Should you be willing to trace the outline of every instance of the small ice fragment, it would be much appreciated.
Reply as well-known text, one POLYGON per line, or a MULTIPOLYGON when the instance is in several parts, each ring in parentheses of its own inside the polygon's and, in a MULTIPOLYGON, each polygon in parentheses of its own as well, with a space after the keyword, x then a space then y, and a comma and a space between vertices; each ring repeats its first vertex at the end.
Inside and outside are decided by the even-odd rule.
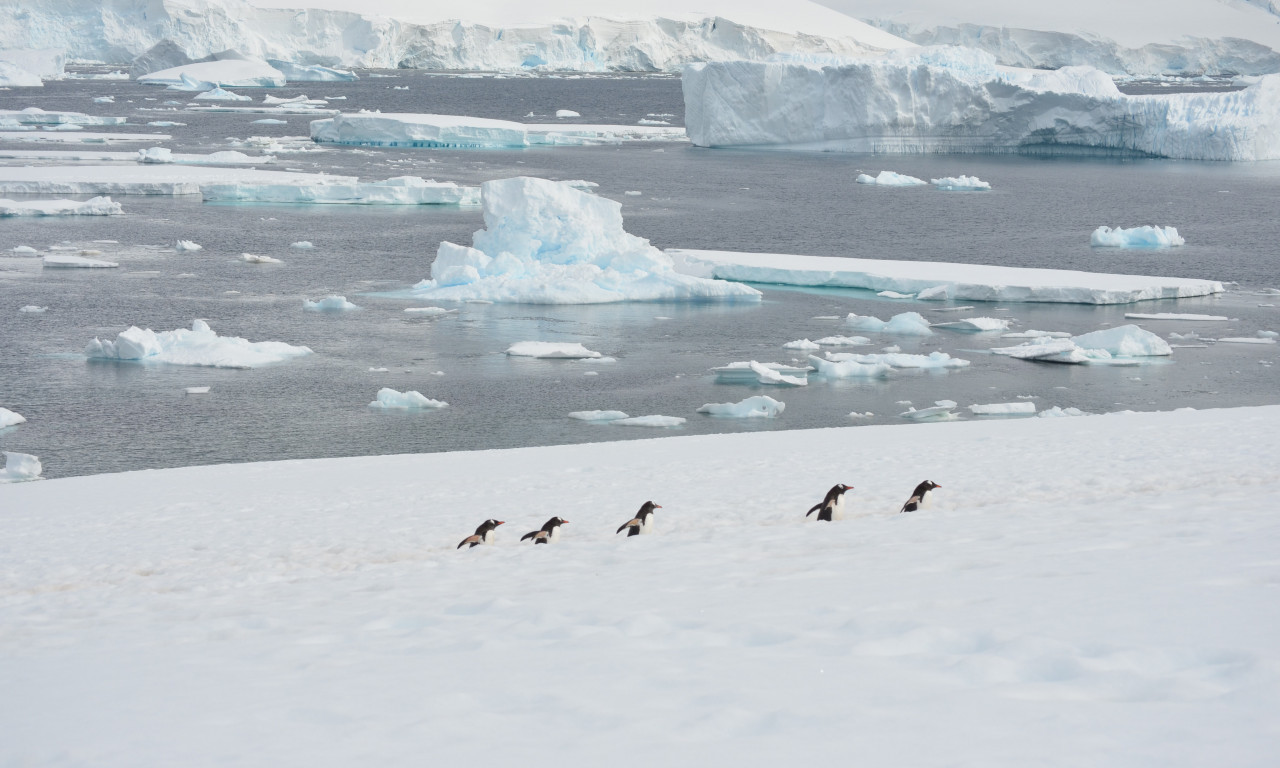
POLYGON ((846 323, 855 330, 906 335, 918 335, 923 336, 932 335, 929 322, 921 315, 915 312, 906 312, 893 316, 889 321, 883 321, 873 316, 861 316, 851 312, 846 318, 846 323))
POLYGON ((929 181, 941 191, 987 191, 991 190, 991 185, 975 176, 968 176, 962 175, 955 177, 946 177, 938 179, 933 179, 929 181))
POLYGON ((202 250, 202 246, 190 240, 178 240, 174 249, 179 252, 192 252, 202 250))
POLYGON ((371 367, 367 369, 370 372, 389 372, 389 369, 385 367, 371 367))
POLYGON ((915 294, 906 294, 888 290, 877 292, 876 296, 893 299, 911 299, 915 297, 915 294))
POLYGON ((973 317, 958 320, 931 324, 934 327, 939 327, 957 331, 981 332, 1000 331, 1007 330, 1011 320, 986 317, 973 317))
POLYGON ((664 428, 679 427, 685 423, 686 419, 682 417, 677 417, 657 415, 648 415, 621 419, 613 420, 608 423, 612 425, 646 427, 657 427, 664 428))
POLYGON ((425 307, 410 307, 403 309, 404 312, 409 313, 427 315, 440 315, 453 313, 457 313, 458 309, 449 309, 436 306, 429 306, 425 307))
POLYGON ((290 244, 290 248, 303 250, 308 249, 313 249, 315 246, 311 242, 307 241, 299 241, 290 244))
POLYGON ((258 255, 247 253, 242 253, 241 258, 244 261, 248 263, 259 264, 283 264, 281 260, 268 256, 258 255))
POLYGON ((555 117, 560 118, 571 118, 582 117, 579 112, 567 109, 557 109, 555 113, 555 117))
POLYGON ((903 413, 899 414, 900 417, 920 421, 935 421, 950 420, 957 417, 951 411, 958 406, 955 401, 947 400, 940 400, 935 402, 934 406, 918 410, 913 407, 903 413))
POLYGON ((428 398, 413 390, 402 392, 389 388, 381 388, 377 394, 377 399, 368 404, 371 408, 414 410, 433 408, 442 408, 447 407, 448 403, 428 398))
POLYGON ((40 314, 44 313, 48 310, 47 306, 26 305, 18 309, 19 313, 40 314))
POLYGON ((874 416, 874 413, 869 411, 861 413, 856 411, 853 411, 848 414, 849 419, 850 418, 860 419, 865 418, 869 418, 874 416))
POLYGON ((785 349, 806 351, 819 349, 822 346, 806 338, 785 343, 781 346, 785 349))
POLYGON ((567 417, 579 420, 597 422, 612 421, 629 418, 628 414, 624 412, 615 410, 590 410, 588 411, 577 411, 569 413, 567 417))
POLYGON ((4 469, 0 470, 0 483, 12 483, 39 480, 42 472, 42 466, 37 456, 28 454, 5 451, 4 455, 6 460, 4 469))
POLYGON ((1010 403, 974 404, 969 406, 970 411, 976 415, 997 415, 1030 414, 1036 413, 1036 407, 1034 403, 1028 402, 1012 402, 1010 403))
POLYGON ((12 252, 16 254, 37 254, 38 252, 36 249, 29 246, 22 245, 22 246, 13 247, 12 252))
POLYGON ((525 341, 512 344, 506 351, 506 355, 540 358, 556 358, 563 359, 586 358, 595 358, 602 357, 601 353, 587 349, 580 343, 525 341))
POLYGON ((15 412, 6 408, 0 407, 0 428, 5 428, 21 424, 26 422, 26 418, 15 412))
POLYGON ((623 195, 630 196, 641 196, 643 193, 640 191, 636 191, 625 191, 623 195))
POLYGON ((194 386, 192 387, 186 387, 185 390, 186 394, 192 395, 199 394, 208 394, 211 388, 208 386, 194 386))
POLYGON ((1053 407, 1040 411, 1037 416, 1043 418, 1083 416, 1088 414, 1075 407, 1062 408, 1058 406, 1053 407))
POLYGON ((1100 226, 1091 234, 1091 246, 1096 247, 1139 248, 1167 248, 1185 244, 1185 239, 1180 235, 1175 227, 1143 226, 1128 229, 1117 227, 1113 229, 1106 226, 1100 226))
POLYGON ((739 418, 775 418, 785 410, 785 404, 770 397, 761 395, 750 397, 736 403, 708 403, 698 408, 696 412, 703 413, 716 417, 739 418))
POLYGON ((304 308, 311 311, 332 312, 340 312, 360 309, 360 307, 348 301, 344 296, 335 295, 331 295, 318 301, 304 300, 304 308))

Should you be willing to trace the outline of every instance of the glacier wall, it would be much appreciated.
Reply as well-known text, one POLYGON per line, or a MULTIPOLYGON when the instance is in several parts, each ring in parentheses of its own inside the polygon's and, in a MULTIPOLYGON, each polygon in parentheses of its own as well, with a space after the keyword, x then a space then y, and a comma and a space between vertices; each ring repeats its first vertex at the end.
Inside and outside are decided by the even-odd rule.
POLYGON ((1090 67, 1069 67, 1054 71, 1026 70, 998 66, 991 54, 973 49, 939 47, 898 51, 881 58, 837 60, 813 57, 764 62, 710 62, 687 67, 683 79, 687 133, 693 144, 706 147, 745 146, 879 153, 1101 152, 1187 159, 1239 161, 1280 159, 1280 75, 1265 76, 1247 89, 1229 92, 1135 96, 1122 95, 1107 75, 1090 67))
POLYGON ((713 15, 696 21, 659 18, 621 22, 591 16, 540 25, 498 26, 447 21, 419 24, 343 10, 258 8, 240 0, 99 0, 91 3, 62 0, 23 0, 19 9, 0 15, 0 47, 64 49, 70 61, 122 64, 138 58, 159 69, 233 49, 249 57, 331 66, 465 70, 677 71, 691 61, 763 58, 780 51, 855 55, 882 50, 848 36, 787 33, 739 24, 713 15))

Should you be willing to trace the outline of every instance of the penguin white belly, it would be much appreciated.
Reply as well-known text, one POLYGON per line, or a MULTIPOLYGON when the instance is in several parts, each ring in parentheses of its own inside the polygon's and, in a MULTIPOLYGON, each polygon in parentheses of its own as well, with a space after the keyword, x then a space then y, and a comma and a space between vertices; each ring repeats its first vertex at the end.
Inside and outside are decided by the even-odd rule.
POLYGON ((931 490, 931 491, 924 493, 919 505, 919 509, 929 509, 932 505, 932 501, 935 491, 931 490))
POLYGON ((481 544, 494 545, 496 538, 496 530, 489 530, 484 533, 481 538, 481 544))
POLYGON ((643 521, 639 527, 639 531, 641 535, 649 534, 653 532, 654 528, 654 516, 650 515, 647 519, 643 521))
POLYGON ((548 543, 554 542, 558 540, 560 533, 560 526, 556 526, 550 530, 547 536, 548 543))
POLYGON ((844 518, 844 514, 846 494, 842 494, 835 500, 831 510, 832 514, 831 515, 832 520, 841 520, 844 518))

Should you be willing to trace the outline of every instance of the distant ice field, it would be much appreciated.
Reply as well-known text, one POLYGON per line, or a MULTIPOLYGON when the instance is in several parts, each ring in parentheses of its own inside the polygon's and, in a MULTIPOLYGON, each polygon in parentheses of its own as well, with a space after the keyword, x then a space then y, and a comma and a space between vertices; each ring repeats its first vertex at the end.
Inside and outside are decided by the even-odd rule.
MULTIPOLYGON (((609 410, 685 417, 678 435, 899 422, 898 413, 949 398, 967 420, 969 405, 1030 399, 1041 410, 1056 406, 1094 412, 1277 403, 1277 346, 1170 340, 1171 331, 1214 340, 1280 329, 1278 288, 1273 245, 1280 233, 1280 163, 1237 164, 1059 158, 837 155, 700 150, 681 143, 498 151, 297 146, 318 151, 280 153, 270 168, 384 179, 405 174, 469 184, 516 175, 596 182, 598 194, 622 201, 626 230, 666 247, 987 264, 1210 279, 1228 283, 1222 296, 1106 307, 978 304, 973 311, 949 312, 954 303, 886 299, 868 291, 798 289, 766 285, 760 305, 630 304, 601 307, 453 304, 449 315, 423 316, 402 311, 415 303, 371 296, 424 280, 440 241, 467 243, 482 224, 480 211, 202 203, 195 200, 128 198, 122 215, 86 221, 11 220, 0 225, 0 336, 9 344, 0 359, 0 405, 24 414, 28 423, 0 431, 0 449, 40 455, 48 477, 201 463, 504 447, 652 437, 649 430, 618 430, 567 418, 572 411, 609 410), (973 362, 965 369, 938 373, 897 371, 886 379, 831 381, 786 389, 716 383, 708 369, 739 361, 804 363, 806 354, 781 347, 790 340, 854 335, 842 320, 849 313, 885 318, 911 310, 934 322, 984 316, 1014 319, 1009 331, 1089 332, 1126 323, 1124 312, 1196 314, 1233 317, 1233 322, 1137 321, 1177 346, 1172 357, 1135 367, 1054 366, 986 354, 1022 340, 940 330, 923 340, 875 335, 859 354, 895 344, 910 355, 941 351, 973 362), (159 332, 188 327, 202 317, 220 334, 310 347, 310 357, 248 372, 85 361, 84 345, 135 325, 159 332), (1151 223, 1177 227, 1187 245, 1161 252, 1090 248, 1088 235, 1100 225, 1132 227, 1151 223), (989 194, 963 195, 855 184, 856 175, 884 170, 926 179, 971 174, 993 183, 989 194), (112 271, 40 270, 38 260, 9 252, 24 244, 45 253, 64 240, 122 266, 112 271), (607 365, 507 357, 510 344, 528 341, 578 342, 618 361, 607 365), (757 394, 787 403, 774 419, 716 419, 694 412, 702 404, 738 402, 757 394), (404 413, 367 408, 383 386, 450 403, 447 409, 404 413), (304 300, 345 295, 361 313, 306 313, 304 300), (241 253, 271 256, 283 264, 248 264, 241 253), (197 253, 174 252, 179 238, 203 245, 197 253), (187 397, 188 386, 210 386, 207 396, 187 397), (50 307, 45 313, 19 313, 25 305, 50 307), (314 250, 288 248, 305 239, 314 250), (876 416, 852 421, 850 411, 876 416)), ((583 115, 563 122, 635 124, 651 115, 679 126, 684 108, 676 78, 475 79, 401 71, 384 78, 273 89, 275 96, 347 97, 329 102, 340 109, 454 113, 533 123, 551 123, 560 108, 583 115)), ((227 140, 308 135, 307 117, 288 115, 284 125, 253 125, 254 116, 188 112, 163 102, 187 96, 121 81, 65 81, 0 93, 0 110, 34 106, 129 118, 129 125, 102 129, 135 134, 153 120, 188 124, 164 128, 173 152, 260 151, 227 140), (99 95, 115 95, 115 104, 93 104, 99 95)))

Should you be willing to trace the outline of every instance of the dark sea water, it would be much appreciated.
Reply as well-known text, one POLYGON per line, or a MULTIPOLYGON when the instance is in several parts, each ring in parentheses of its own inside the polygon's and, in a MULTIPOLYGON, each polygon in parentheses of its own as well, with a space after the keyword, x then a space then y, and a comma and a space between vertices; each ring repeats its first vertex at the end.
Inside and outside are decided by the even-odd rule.
MULTIPOLYGON (((621 201, 628 230, 660 246, 974 263, 1209 278, 1229 283, 1223 296, 1120 306, 990 304, 953 315, 936 303, 892 302, 866 292, 761 286, 766 300, 750 305, 639 303, 599 306, 461 305, 458 313, 434 319, 405 315, 406 302, 372 296, 423 280, 441 240, 467 243, 482 221, 478 208, 208 204, 186 198, 123 196, 126 216, 0 220, 0 405, 26 415, 29 423, 0 431, 0 449, 37 454, 50 477, 207 463, 492 448, 719 432, 905 422, 896 414, 946 398, 964 405, 1033 397, 1040 408, 1063 405, 1095 413, 1280 403, 1276 345, 1221 344, 1175 350, 1173 358, 1138 367, 1053 366, 1022 362, 985 353, 1012 340, 945 332, 920 340, 881 336, 864 353, 897 343, 905 352, 945 351, 973 362, 969 368, 942 373, 898 372, 885 381, 818 383, 787 390, 718 384, 706 369, 738 360, 789 361, 803 357, 780 348, 790 340, 850 333, 833 316, 919 311, 934 320, 980 315, 1015 318, 1015 328, 1083 332, 1126 322, 1125 311, 1229 315, 1233 322, 1147 322, 1159 335, 1246 336, 1280 327, 1280 267, 1280 163, 1234 164, 1068 157, 880 156, 702 150, 679 143, 499 151, 338 148, 282 155, 273 167, 348 174, 371 180, 409 174, 467 183, 516 175, 596 181, 599 194, 621 201), (255 371, 86 361, 84 344, 136 325, 161 331, 186 326, 205 318, 219 334, 308 345, 315 355, 255 371), (1093 250, 1088 233, 1100 225, 1176 225, 1189 244, 1166 251, 1093 250), (993 183, 993 192, 978 195, 856 186, 855 175, 885 169, 927 178, 968 173, 993 183), (44 248, 64 241, 101 250, 120 270, 41 270, 33 260, 8 258, 15 245, 44 248), (619 360, 612 366, 511 358, 503 350, 522 340, 576 341, 619 360), (567 412, 591 408, 686 417, 685 426, 670 430, 591 425, 566 418, 567 412), (703 403, 735 401, 765 393, 787 403, 782 417, 767 420, 712 419, 693 412, 703 403), (366 407, 383 385, 446 400, 449 408, 423 413, 384 413, 366 407), (303 300, 341 293, 364 309, 337 315, 303 311, 303 300), (265 267, 242 263, 241 252, 276 256, 286 263, 265 267), (196 254, 173 253, 178 238, 204 245, 196 254), (27 304, 50 307, 45 314, 20 314, 27 304), (298 239, 316 244, 310 252, 289 249, 298 239), (186 395, 188 386, 211 386, 208 395, 186 395)), ((650 114, 684 116, 678 78, 462 78, 393 71, 393 77, 275 89, 273 95, 346 96, 335 108, 461 114, 550 123, 557 108, 579 111, 577 122, 632 124, 650 114)), ((67 81, 0 92, 0 110, 33 106, 130 117, 130 125, 102 131, 171 133, 174 152, 215 152, 249 136, 306 136, 308 119, 290 115, 285 126, 252 125, 255 116, 160 111, 163 100, 185 96, 127 82, 67 81), (185 128, 148 128, 150 120, 184 121, 185 128), (92 98, 111 94, 116 104, 94 104, 92 98)), ((0 141, 0 149, 75 148, 0 141)))

